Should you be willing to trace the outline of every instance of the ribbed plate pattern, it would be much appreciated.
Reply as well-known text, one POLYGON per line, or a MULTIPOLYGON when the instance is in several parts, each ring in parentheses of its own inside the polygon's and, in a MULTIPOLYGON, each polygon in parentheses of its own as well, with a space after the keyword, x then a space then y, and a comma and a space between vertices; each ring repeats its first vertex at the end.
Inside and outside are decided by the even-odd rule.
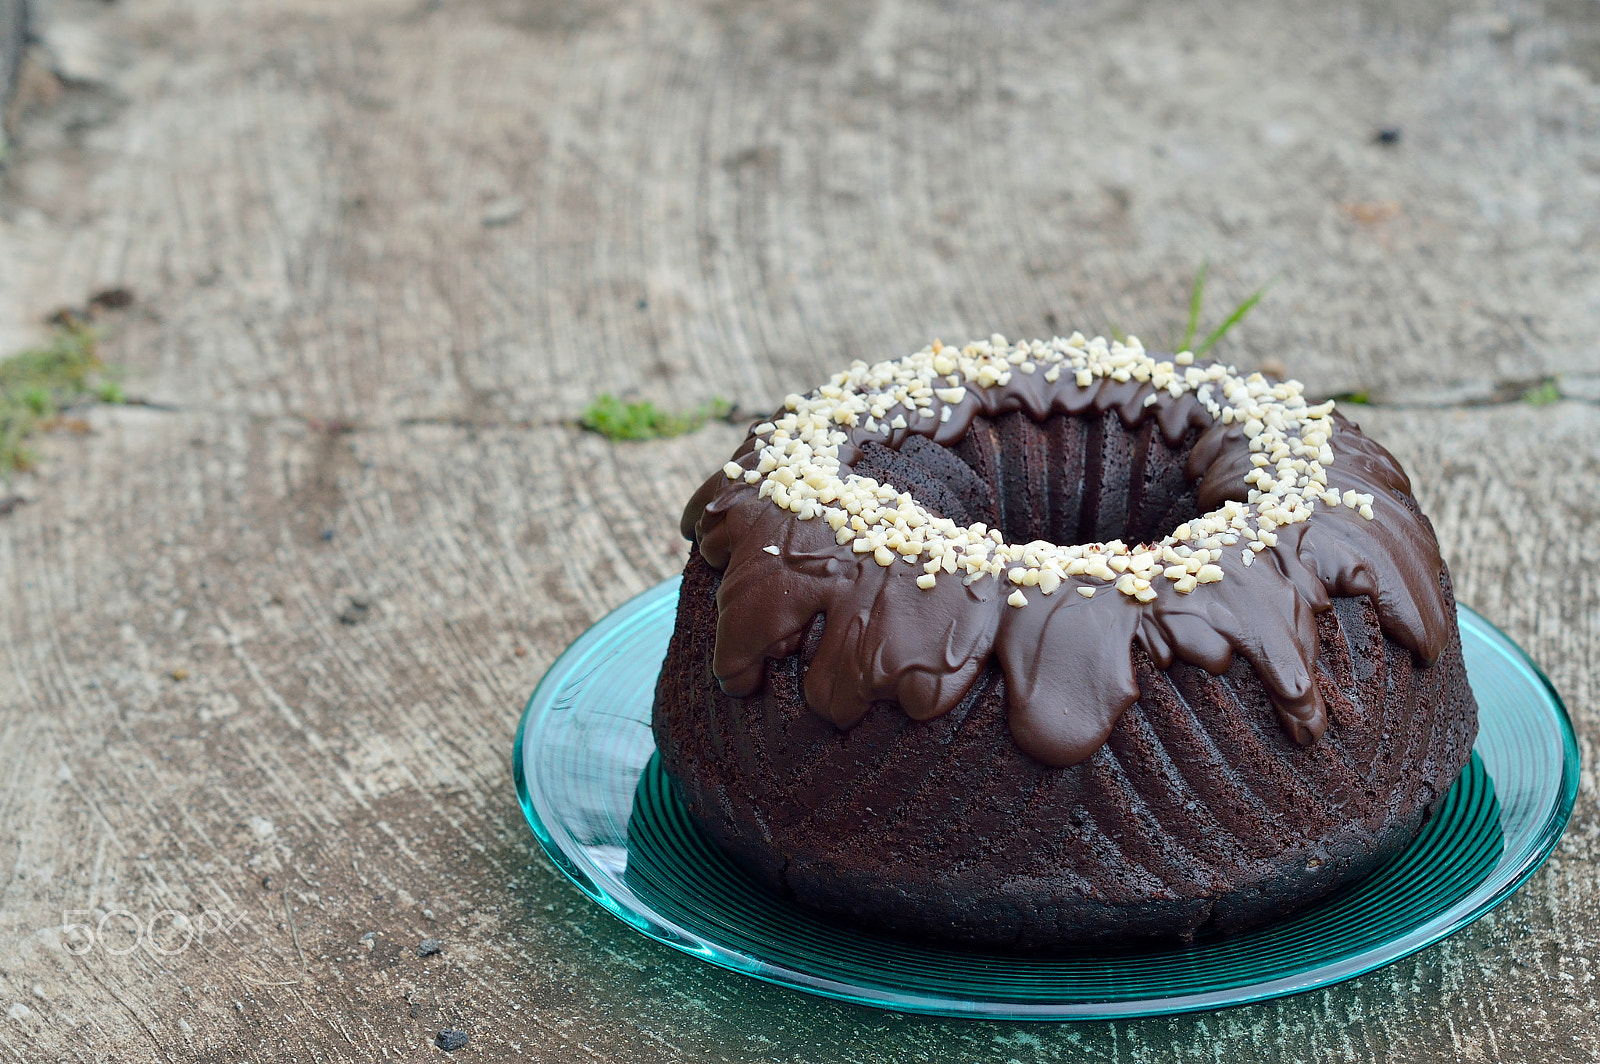
POLYGON ((1509 639, 1469 609, 1460 609, 1463 651, 1480 710, 1480 731, 1473 759, 1415 843, 1369 878, 1318 904, 1258 930, 1181 946, 1038 957, 961 950, 879 936, 830 922, 754 885, 696 832, 655 759, 649 722, 656 675, 672 629, 679 588, 676 578, 638 596, 585 633, 552 667, 530 700, 518 730, 513 762, 518 794, 534 832, 555 864, 594 900, 652 938, 722 966, 812 993, 904 1011, 999 1018, 1078 1019, 1159 1014, 1220 1007, 1322 987, 1392 962, 1459 930, 1508 896, 1540 864, 1560 837, 1577 792, 1578 753, 1569 719, 1548 681, 1509 639))

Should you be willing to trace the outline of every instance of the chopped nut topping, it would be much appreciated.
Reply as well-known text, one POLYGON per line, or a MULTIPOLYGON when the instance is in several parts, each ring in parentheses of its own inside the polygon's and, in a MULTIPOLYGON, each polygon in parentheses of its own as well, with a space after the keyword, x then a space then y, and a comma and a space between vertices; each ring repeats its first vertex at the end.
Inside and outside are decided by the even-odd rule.
POLYGON ((1308 406, 1296 380, 1274 384, 1256 372, 1245 376, 1220 363, 1197 367, 1190 351, 1160 361, 1146 353, 1137 338, 1114 342, 1073 333, 1071 337, 1011 344, 999 335, 957 349, 938 342, 900 360, 869 364, 858 360, 808 396, 789 395, 783 415, 755 427, 758 446, 753 470, 733 461, 722 467, 728 479, 759 487, 759 496, 805 520, 822 516, 840 543, 888 568, 898 558, 924 567, 917 586, 930 589, 938 572, 961 576, 968 585, 979 578, 1003 579, 1017 587, 1006 600, 1015 607, 1027 605, 1022 587, 1037 587, 1047 597, 1069 580, 1084 598, 1106 583, 1140 602, 1154 601, 1165 579, 1182 595, 1225 578, 1222 548, 1246 541, 1239 560, 1248 567, 1255 553, 1277 545, 1276 529, 1310 519, 1317 507, 1346 507, 1371 521, 1374 497, 1351 490, 1338 495, 1327 486, 1327 469, 1334 461, 1332 402, 1308 406), (839 454, 851 428, 883 435, 905 431, 919 417, 944 423, 973 390, 1006 386, 1014 370, 1027 374, 1043 367, 1043 380, 1056 388, 1089 387, 1102 378, 1148 384, 1145 407, 1189 393, 1221 424, 1238 424, 1249 442, 1252 467, 1243 475, 1248 497, 1183 523, 1158 543, 1012 544, 980 522, 964 528, 930 513, 910 494, 842 469, 839 454))

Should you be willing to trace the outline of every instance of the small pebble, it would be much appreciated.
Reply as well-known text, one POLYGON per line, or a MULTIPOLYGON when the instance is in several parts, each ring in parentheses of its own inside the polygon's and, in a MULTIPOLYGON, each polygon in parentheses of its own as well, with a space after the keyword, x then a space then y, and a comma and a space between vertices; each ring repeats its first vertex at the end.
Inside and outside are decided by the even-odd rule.
POLYGON ((431 909, 426 908, 422 910, 422 917, 429 921, 435 921, 435 914, 431 909))
POLYGON ((358 594, 354 594, 349 597, 348 603, 339 615, 339 621, 346 625, 355 625, 366 619, 371 606, 371 600, 369 596, 358 594))
POLYGON ((464 1032, 448 1029, 440 1029, 436 1035, 435 1043, 438 1048, 447 1052, 451 1052, 465 1047, 469 1041, 469 1036, 464 1032))
POLYGON ((322 530, 319 537, 324 541, 330 541, 334 538, 335 532, 333 528, 329 527, 322 530))
POLYGON ((179 666, 171 671, 171 676, 174 681, 182 682, 189 677, 189 673, 187 669, 179 666))
POLYGON ((525 211, 525 203, 518 197, 508 197, 493 202, 486 207, 481 219, 482 223, 485 227, 495 227, 509 224, 517 219, 525 211))
POLYGON ((1402 132, 1399 127, 1387 127, 1376 130, 1373 136, 1374 143, 1386 146, 1392 146, 1400 143, 1402 132))
POLYGON ((129 307, 134 301, 134 295, 130 289, 123 287, 112 287, 100 291, 91 296, 88 302, 90 311, 98 309, 123 309, 129 307))
POLYGON ((438 940, 433 938, 429 938, 421 941, 416 950, 418 957, 426 957, 438 954, 442 951, 442 943, 438 940))

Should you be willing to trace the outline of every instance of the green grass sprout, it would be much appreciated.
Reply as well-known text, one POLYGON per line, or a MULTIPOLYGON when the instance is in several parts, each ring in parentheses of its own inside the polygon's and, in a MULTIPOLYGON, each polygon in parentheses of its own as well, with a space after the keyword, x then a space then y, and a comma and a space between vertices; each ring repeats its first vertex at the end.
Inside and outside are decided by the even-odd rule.
POLYGON ((625 403, 610 394, 600 394, 580 414, 580 426, 614 441, 637 441, 668 438, 694 431, 709 420, 729 417, 734 405, 722 398, 714 398, 690 411, 679 413, 663 411, 648 401, 625 403))
POLYGON ((58 328, 47 346, 26 350, 0 361, 0 478, 31 467, 35 459, 25 440, 71 405, 87 400, 121 403, 125 400, 114 370, 101 361, 97 353, 98 333, 75 319, 58 328))
POLYGON ((1175 347, 1175 351, 1189 350, 1197 356, 1203 355, 1218 343, 1229 331, 1246 317, 1262 299, 1274 282, 1270 281, 1260 287, 1235 308, 1223 322, 1208 334, 1198 346, 1190 347, 1198 331, 1203 302, 1205 285, 1209 267, 1209 260, 1203 258, 1191 290, 1188 316, 1185 331, 1181 340, 1175 347))
POLYGON ((1262 299, 1270 286, 1270 282, 1256 290, 1245 300, 1214 330, 1206 338, 1194 352, 1197 356, 1205 354, 1251 311, 1262 299))
POLYGON ((1187 351, 1197 332, 1202 305, 1203 291, 1209 263, 1207 258, 1203 258, 1192 287, 1186 328, 1181 342, 1175 347, 1175 351, 1187 351))

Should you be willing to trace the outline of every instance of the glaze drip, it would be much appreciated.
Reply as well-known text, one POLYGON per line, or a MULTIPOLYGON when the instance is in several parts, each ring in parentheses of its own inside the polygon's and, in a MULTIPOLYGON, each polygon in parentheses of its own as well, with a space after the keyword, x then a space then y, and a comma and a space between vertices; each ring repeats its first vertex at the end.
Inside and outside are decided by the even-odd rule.
MULTIPOLYGON (((930 580, 923 567, 854 550, 823 520, 803 518, 769 499, 742 475, 758 466, 763 439, 754 429, 725 471, 707 480, 685 510, 682 529, 710 565, 722 571, 713 670, 726 693, 743 698, 760 688, 767 661, 794 654, 819 615, 824 628, 802 683, 810 709, 844 730, 860 722, 874 702, 895 702, 913 719, 929 720, 955 708, 993 658, 1005 675, 1010 734, 1025 753, 1051 767, 1078 764, 1104 745, 1118 719, 1139 697, 1132 654, 1137 643, 1161 669, 1180 659, 1220 676, 1240 654, 1259 676, 1287 733, 1303 745, 1317 740, 1327 727, 1327 710, 1315 679, 1318 615, 1340 597, 1363 595, 1372 599, 1383 631, 1427 666, 1443 652, 1449 631, 1437 544, 1410 498, 1410 484, 1395 459, 1336 412, 1324 449, 1326 492, 1370 498, 1370 519, 1351 506, 1317 509, 1313 518, 1275 526, 1270 547, 1223 551, 1214 579, 1190 593, 1134 598, 1084 574, 1067 576, 1051 595, 987 575, 930 580)), ((1246 477, 1257 467, 1246 423, 1218 418, 1202 392, 1159 389, 1149 381, 1021 372, 940 393, 924 416, 843 427, 837 454, 841 477, 873 461, 867 447, 906 453, 931 444, 956 452, 977 423, 1020 415, 1041 427, 1053 419, 1115 418, 1131 432, 1149 425, 1169 450, 1188 449, 1183 468, 1203 512, 1254 496, 1246 477)), ((932 486, 918 499, 955 499, 932 486)), ((933 480, 954 484, 964 464, 933 480)))

